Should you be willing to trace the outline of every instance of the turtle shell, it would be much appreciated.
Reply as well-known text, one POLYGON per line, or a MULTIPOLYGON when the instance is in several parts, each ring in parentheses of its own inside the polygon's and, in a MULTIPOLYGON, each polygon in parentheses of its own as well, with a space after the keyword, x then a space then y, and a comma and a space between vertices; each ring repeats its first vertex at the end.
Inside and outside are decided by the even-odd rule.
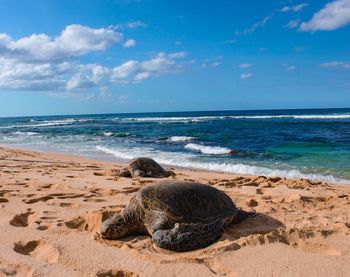
POLYGON ((181 181, 164 181, 143 188, 137 192, 136 196, 139 200, 146 213, 150 213, 160 211, 167 213, 170 217, 179 219, 183 222, 191 223, 202 222, 209 222, 221 218, 221 219, 231 217, 235 215, 237 210, 232 200, 223 192, 211 186, 193 182, 181 181))
POLYGON ((148 178, 149 177, 156 177, 154 178, 169 177, 170 175, 171 174, 167 171, 155 161, 153 159, 144 157, 139 157, 141 158, 134 159, 130 161, 129 162, 129 169, 132 175, 135 170, 142 170, 148 178))

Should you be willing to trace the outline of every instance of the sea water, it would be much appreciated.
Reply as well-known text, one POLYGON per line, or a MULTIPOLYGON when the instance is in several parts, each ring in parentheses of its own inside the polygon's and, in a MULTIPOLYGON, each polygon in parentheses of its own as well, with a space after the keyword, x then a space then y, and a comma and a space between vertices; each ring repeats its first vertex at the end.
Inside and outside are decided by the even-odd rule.
POLYGON ((165 165, 243 174, 275 176, 295 178, 306 178, 330 182, 348 182, 350 178, 350 109, 314 109, 310 110, 280 110, 246 111, 184 112, 91 115, 48 116, 32 117, 0 118, 0 145, 76 154, 94 158, 116 161, 120 162, 140 156, 150 157, 165 165))

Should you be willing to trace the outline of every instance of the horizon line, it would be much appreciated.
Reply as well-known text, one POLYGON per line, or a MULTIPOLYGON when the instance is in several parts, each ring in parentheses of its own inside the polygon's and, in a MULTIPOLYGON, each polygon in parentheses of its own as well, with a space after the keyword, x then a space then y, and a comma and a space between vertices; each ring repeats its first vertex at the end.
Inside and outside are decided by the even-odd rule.
POLYGON ((335 110, 350 109, 350 107, 345 107, 347 108, 298 108, 276 109, 238 109, 232 110, 228 109, 220 110, 207 110, 175 111, 167 111, 149 112, 151 111, 145 112, 133 112, 99 113, 94 113, 72 114, 64 114, 42 115, 33 115, 11 116, 0 116, 0 119, 5 118, 15 118, 38 117, 46 117, 69 116, 84 116, 107 115, 115 115, 120 114, 124 115, 131 114, 145 114, 168 113, 177 113, 210 112, 245 112, 268 111, 281 111, 304 110, 335 110))

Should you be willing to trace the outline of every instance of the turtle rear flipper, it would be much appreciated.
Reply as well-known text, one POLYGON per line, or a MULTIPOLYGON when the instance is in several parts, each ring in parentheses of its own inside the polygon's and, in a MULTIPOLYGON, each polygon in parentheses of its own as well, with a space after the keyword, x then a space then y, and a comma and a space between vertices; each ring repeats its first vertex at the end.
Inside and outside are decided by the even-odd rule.
POLYGON ((211 244, 216 241, 220 238, 224 231, 224 226, 222 220, 218 220, 211 223, 206 224, 198 223, 176 223, 173 229, 159 230, 155 231, 152 236, 152 239, 157 246, 163 248, 174 251, 180 252, 189 251, 205 247, 211 244))

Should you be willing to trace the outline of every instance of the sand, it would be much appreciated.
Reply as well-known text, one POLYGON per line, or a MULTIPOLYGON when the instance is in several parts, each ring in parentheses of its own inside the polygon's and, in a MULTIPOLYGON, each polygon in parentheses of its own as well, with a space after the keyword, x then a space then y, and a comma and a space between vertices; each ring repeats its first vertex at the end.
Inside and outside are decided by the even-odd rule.
POLYGON ((219 173, 174 169, 176 176, 168 179, 194 180, 211 185, 227 193, 239 207, 249 211, 256 210, 258 216, 228 228, 220 240, 206 248, 186 253, 175 253, 156 247, 148 236, 136 236, 114 241, 106 241, 100 238, 98 232, 102 220, 114 213, 122 210, 136 191, 155 180, 143 178, 139 179, 117 178, 114 171, 122 166, 113 163, 90 160, 81 157, 4 148, 0 149, 0 276, 187 276, 350 276, 350 186, 330 184, 306 180, 293 180, 252 176, 241 176, 219 173))

